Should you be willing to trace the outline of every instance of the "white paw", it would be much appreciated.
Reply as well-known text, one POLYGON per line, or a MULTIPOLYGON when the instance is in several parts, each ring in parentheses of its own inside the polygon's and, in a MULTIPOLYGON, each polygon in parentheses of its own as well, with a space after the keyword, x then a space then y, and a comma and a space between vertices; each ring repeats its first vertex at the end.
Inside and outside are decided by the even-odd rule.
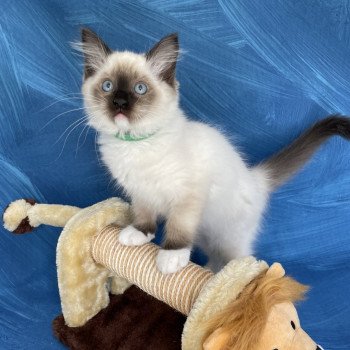
POLYGON ((131 225, 129 225, 120 232, 119 237, 119 242, 124 245, 129 246, 137 246, 145 244, 151 241, 155 236, 156 235, 148 233, 147 235, 138 230, 131 225))
POLYGON ((182 248, 184 249, 172 250, 165 250, 161 249, 158 254, 156 261, 158 269, 164 274, 174 273, 185 267, 189 263, 191 250, 188 248, 182 248))

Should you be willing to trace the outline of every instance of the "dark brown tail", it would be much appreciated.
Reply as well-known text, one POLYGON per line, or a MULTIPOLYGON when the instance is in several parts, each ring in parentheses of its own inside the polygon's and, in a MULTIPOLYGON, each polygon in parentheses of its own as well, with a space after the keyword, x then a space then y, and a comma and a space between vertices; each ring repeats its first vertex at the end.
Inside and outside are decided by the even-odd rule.
POLYGON ((258 167, 264 168, 268 173, 269 178, 271 182, 271 187, 275 188, 281 185, 297 172, 311 157, 318 148, 330 137, 334 135, 338 135, 347 139, 350 140, 350 118, 339 115, 332 115, 318 122, 306 131, 293 142, 279 152, 260 164, 258 167))

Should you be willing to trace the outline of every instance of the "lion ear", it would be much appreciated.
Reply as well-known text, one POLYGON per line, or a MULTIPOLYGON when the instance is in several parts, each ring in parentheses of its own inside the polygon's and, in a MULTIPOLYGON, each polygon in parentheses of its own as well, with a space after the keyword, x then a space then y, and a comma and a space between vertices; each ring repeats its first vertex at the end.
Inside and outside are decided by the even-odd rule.
POLYGON ((273 278, 281 278, 285 275, 285 271, 281 264, 279 263, 273 263, 268 270, 266 274, 266 276, 273 278))
POLYGON ((220 327, 210 334, 203 344, 203 350, 223 350, 226 345, 229 339, 230 335, 228 331, 225 331, 220 327))

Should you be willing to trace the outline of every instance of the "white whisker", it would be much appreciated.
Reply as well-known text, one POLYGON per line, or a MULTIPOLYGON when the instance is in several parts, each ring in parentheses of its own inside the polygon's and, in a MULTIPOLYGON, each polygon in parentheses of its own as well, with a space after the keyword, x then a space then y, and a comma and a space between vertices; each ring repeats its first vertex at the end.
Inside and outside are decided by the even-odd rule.
MULTIPOLYGON (((62 149, 56 160, 59 159, 63 152, 67 141, 72 132, 83 123, 84 123, 85 119, 85 115, 83 118, 80 118, 79 123, 72 128, 67 135, 65 139, 63 144, 62 149), (81 120, 82 119, 84 120, 81 120)), ((64 134, 69 128, 69 126, 65 131, 55 143, 56 144, 61 139, 64 134)), ((70 127, 72 126, 71 124, 70 127)))
MULTIPOLYGON (((84 107, 80 107, 78 108, 72 109, 61 113, 56 116, 52 119, 47 122, 40 130, 41 132, 44 129, 53 122, 60 117, 69 113, 76 111, 84 110, 86 108, 84 107)), ((95 108, 99 108, 99 105, 93 105, 95 106, 90 106, 91 109, 95 108)))

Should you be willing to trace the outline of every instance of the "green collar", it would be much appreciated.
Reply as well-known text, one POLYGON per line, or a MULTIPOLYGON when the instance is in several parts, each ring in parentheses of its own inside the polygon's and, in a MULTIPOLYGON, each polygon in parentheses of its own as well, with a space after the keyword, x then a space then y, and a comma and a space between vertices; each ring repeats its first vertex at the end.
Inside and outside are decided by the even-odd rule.
POLYGON ((115 137, 123 141, 140 141, 148 138, 154 135, 157 132, 153 132, 153 133, 148 134, 144 136, 138 136, 140 137, 133 136, 129 133, 126 133, 123 135, 122 136, 117 133, 116 135, 115 133, 115 137))

